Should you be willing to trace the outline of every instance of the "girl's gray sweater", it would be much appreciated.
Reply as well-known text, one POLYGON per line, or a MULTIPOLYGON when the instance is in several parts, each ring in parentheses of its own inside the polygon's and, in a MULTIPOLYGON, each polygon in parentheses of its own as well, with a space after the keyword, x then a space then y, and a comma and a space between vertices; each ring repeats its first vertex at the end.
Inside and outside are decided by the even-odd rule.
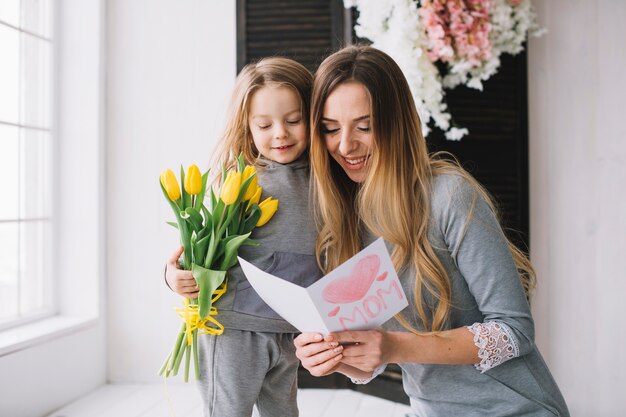
MULTIPOLYGON (((263 159, 266 166, 257 168, 258 183, 263 189, 263 199, 269 196, 279 200, 278 210, 265 226, 254 229, 251 238, 257 241, 260 245, 256 247, 244 246, 239 249, 239 256, 267 272, 305 287, 319 279, 322 275, 315 258, 315 248, 316 232, 309 200, 309 172, 308 154, 289 164, 283 164, 263 159)), ((245 277, 239 264, 227 271, 228 285, 226 293, 216 302, 218 314, 215 318, 228 329, 278 333, 297 332, 295 328, 276 314, 257 294, 245 277)))

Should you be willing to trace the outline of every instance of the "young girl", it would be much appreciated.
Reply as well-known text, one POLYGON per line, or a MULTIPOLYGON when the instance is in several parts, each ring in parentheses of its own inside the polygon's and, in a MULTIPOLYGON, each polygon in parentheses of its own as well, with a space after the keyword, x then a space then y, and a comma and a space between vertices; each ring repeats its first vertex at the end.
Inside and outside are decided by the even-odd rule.
MULTIPOLYGON (((297 62, 283 58, 268 58, 245 67, 237 78, 228 114, 229 119, 213 167, 231 166, 235 155, 243 154, 246 163, 257 166, 258 182, 264 194, 279 200, 279 210, 265 226, 254 230, 251 237, 259 243, 258 247, 243 246, 238 255, 272 274, 306 287, 322 276, 315 257, 315 232, 309 203, 308 122, 312 77, 308 70, 297 62)), ((261 417, 298 416, 296 399, 298 362, 293 342, 296 329, 283 320, 262 301, 247 281, 240 267, 236 266, 228 271, 228 290, 216 303, 219 314, 218 319, 225 327, 224 334, 217 336, 200 335, 201 392, 205 416, 222 417, 251 416, 255 403, 261 417)), ((176 293, 189 298, 198 297, 196 283, 190 272, 178 269, 179 250, 167 263, 166 282, 176 293)))
POLYGON ((382 236, 392 251, 392 257, 410 305, 381 329, 338 333, 327 335, 304 333, 296 338, 297 354, 304 366, 316 377, 338 371, 365 382, 381 370, 385 363, 398 363, 402 369, 403 385, 415 414, 421 416, 569 416, 567 406, 534 342, 534 325, 527 298, 534 283, 534 272, 528 260, 503 234, 489 196, 471 176, 456 165, 429 155, 420 128, 421 124, 406 80, 398 66, 388 55, 374 48, 353 46, 340 50, 323 61, 315 75, 311 108, 311 162, 316 200, 319 205, 320 232, 316 252, 324 257, 326 269, 331 270, 378 236, 382 236))

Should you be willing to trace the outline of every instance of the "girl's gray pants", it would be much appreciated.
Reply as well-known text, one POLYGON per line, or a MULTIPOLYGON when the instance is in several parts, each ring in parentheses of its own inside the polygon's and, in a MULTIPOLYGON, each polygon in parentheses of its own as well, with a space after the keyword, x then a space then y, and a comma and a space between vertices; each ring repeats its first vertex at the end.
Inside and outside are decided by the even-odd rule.
POLYGON ((296 333, 266 333, 226 329, 223 334, 218 336, 206 335, 199 335, 199 360, 201 369, 199 385, 204 409, 204 417, 250 417, 256 404, 259 417, 298 417, 297 398, 297 372, 299 362, 295 355, 295 347, 293 343, 296 333))

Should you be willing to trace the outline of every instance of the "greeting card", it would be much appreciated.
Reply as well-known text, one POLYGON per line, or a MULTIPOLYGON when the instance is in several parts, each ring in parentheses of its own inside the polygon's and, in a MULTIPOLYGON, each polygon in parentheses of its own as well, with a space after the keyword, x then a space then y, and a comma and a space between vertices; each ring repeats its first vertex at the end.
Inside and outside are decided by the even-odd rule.
POLYGON ((352 330, 368 330, 379 326, 409 305, 383 240, 381 237, 309 287, 304 288, 263 271, 241 258, 239 262, 248 280, 259 295, 273 310, 299 330, 303 332, 318 332, 324 334, 337 331, 352 330))

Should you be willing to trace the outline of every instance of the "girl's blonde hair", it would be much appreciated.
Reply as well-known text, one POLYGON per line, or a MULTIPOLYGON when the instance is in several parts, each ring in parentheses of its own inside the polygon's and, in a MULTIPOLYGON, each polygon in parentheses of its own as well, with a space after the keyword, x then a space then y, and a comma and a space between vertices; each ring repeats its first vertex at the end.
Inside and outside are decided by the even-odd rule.
MULTIPOLYGON (((485 200, 492 211, 496 213, 493 202, 483 187, 457 163, 429 155, 421 130, 421 123, 405 77, 393 59, 381 51, 367 46, 351 46, 334 53, 322 62, 314 78, 311 108, 311 144, 310 151, 314 200, 317 204, 316 219, 319 231, 316 249, 318 261, 325 270, 331 270, 360 251, 363 228, 393 244, 392 259, 397 271, 412 265, 416 272, 415 295, 416 308, 426 330, 437 331, 444 329, 451 306, 451 287, 450 278, 428 239, 428 228, 430 217, 430 192, 433 175, 450 174, 462 177, 475 188, 474 203, 479 195, 485 200), (357 81, 366 87, 370 101, 370 118, 373 140, 368 172, 365 181, 359 185, 351 181, 340 166, 330 157, 321 134, 323 107, 330 93, 340 84, 349 81, 357 81), (437 300, 433 305, 424 305, 427 299, 437 300)), ((519 272, 522 284, 528 297, 535 284, 535 273, 526 255, 508 240, 508 245, 519 272)), ((397 318, 408 330, 415 331, 401 315, 397 318)))
MULTIPOLYGON (((312 82, 312 75, 303 65, 291 59, 280 57, 271 57, 246 65, 240 72, 236 80, 228 109, 226 126, 213 156, 211 166, 218 167, 225 165, 227 169, 234 164, 234 157, 243 154, 244 160, 247 164, 257 164, 259 153, 254 144, 249 127, 248 116, 251 97, 259 89, 272 83, 290 88, 299 96, 302 120, 308 123, 312 82)), ((307 138, 309 133, 307 126, 307 138)))

